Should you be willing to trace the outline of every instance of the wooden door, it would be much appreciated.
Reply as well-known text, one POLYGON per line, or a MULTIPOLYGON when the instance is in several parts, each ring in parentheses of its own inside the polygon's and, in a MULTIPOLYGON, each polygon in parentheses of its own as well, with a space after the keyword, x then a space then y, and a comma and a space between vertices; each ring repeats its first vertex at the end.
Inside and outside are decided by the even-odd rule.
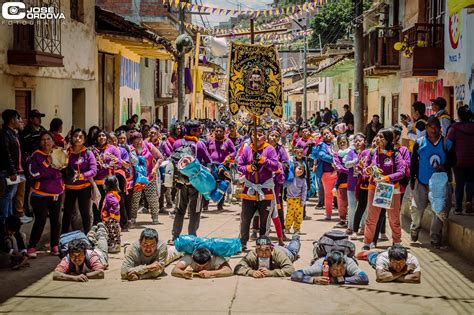
POLYGON ((15 108, 18 113, 24 118, 25 122, 25 125, 31 108, 31 91, 25 90, 16 90, 15 93, 15 108))
POLYGON ((399 109, 399 95, 397 94, 392 94, 392 116, 391 118, 392 126, 398 123, 399 109))

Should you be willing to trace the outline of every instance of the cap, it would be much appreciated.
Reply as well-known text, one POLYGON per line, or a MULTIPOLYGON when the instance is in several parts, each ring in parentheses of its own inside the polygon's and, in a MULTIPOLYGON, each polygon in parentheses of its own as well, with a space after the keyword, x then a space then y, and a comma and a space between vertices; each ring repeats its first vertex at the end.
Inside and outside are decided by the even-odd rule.
POLYGON ((431 102, 437 105, 441 108, 443 109, 446 108, 447 105, 446 100, 442 97, 438 97, 435 99, 430 99, 431 102))
POLYGON ((39 110, 35 109, 34 109, 29 112, 29 118, 44 117, 45 117, 45 114, 40 112, 39 110))

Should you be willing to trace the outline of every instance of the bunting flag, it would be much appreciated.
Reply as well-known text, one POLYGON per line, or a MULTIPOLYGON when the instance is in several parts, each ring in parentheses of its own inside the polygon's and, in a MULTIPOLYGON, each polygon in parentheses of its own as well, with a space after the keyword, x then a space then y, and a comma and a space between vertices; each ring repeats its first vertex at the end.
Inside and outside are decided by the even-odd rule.
POLYGON ((184 0, 163 0, 162 3, 176 8, 185 8, 190 11, 201 13, 221 14, 230 15, 228 14, 236 15, 251 16, 256 17, 263 16, 265 17, 270 16, 270 17, 283 15, 298 14, 317 12, 321 6, 325 5, 327 1, 325 0, 314 0, 311 2, 307 2, 302 5, 294 5, 283 8, 279 8, 252 10, 242 10, 222 9, 217 7, 193 4, 185 2, 184 0))

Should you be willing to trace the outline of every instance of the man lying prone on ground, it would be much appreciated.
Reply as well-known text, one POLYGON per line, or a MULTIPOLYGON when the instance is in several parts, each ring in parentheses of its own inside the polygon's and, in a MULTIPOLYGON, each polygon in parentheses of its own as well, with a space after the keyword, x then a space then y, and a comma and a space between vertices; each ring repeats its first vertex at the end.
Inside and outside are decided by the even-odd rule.
MULTIPOLYGON (((239 263, 235 268, 235 274, 239 275, 250 276, 255 278, 276 277, 288 277, 295 270, 291 259, 287 253, 279 246, 274 248, 268 236, 261 236, 256 241, 257 246, 255 251, 250 251, 239 263)), ((289 249, 288 251, 293 259, 296 259, 299 249, 299 239, 297 242, 297 251, 293 252, 289 249)))
POLYGON ((400 245, 394 245, 386 251, 380 253, 372 252, 368 252, 368 260, 370 265, 376 268, 376 282, 393 282, 416 283, 421 283, 421 270, 420 265, 416 257, 409 253, 408 253, 407 249, 400 245))
POLYGON ((143 279, 155 278, 163 274, 164 267, 180 256, 174 250, 168 251, 166 244, 159 240, 158 233, 155 229, 145 228, 142 232, 138 241, 126 248, 124 261, 123 261, 121 269, 121 279, 132 281, 143 279))
POLYGON ((353 258, 347 257, 338 251, 335 251, 330 253, 325 257, 320 258, 314 262, 314 264, 309 267, 295 271, 291 275, 291 281, 304 282, 304 283, 325 285, 332 284, 360 284, 367 285, 369 281, 367 274, 361 270, 353 258))
POLYGON ((194 251, 192 255, 185 255, 176 265, 172 271, 172 276, 188 279, 192 279, 194 275, 203 278, 211 278, 232 276, 233 272, 226 258, 212 255, 210 251, 206 248, 199 248, 194 251))

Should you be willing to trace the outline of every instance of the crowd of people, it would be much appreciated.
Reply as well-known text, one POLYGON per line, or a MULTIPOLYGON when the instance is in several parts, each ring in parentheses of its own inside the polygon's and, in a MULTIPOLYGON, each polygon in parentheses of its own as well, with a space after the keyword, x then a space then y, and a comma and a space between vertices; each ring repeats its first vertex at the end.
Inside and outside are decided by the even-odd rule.
POLYGON ((333 221, 333 209, 337 209, 337 223, 334 228, 343 230, 349 240, 362 239, 364 244, 357 258, 368 260, 376 269, 377 281, 420 282, 420 265, 401 243, 400 209, 404 199, 411 203, 411 241, 417 242, 423 213, 431 202, 434 210, 430 233, 432 247, 443 247, 442 229, 451 209, 452 183, 456 183, 454 193, 456 215, 473 213, 472 202, 474 187, 474 151, 468 140, 474 133, 473 114, 466 105, 457 109, 457 121, 447 114, 445 99, 432 99, 433 116, 427 117, 425 103, 414 102, 411 115, 401 115, 401 124, 385 128, 375 114, 363 133, 354 133, 354 119, 348 105, 344 106, 345 115, 339 119, 337 111, 326 109, 306 122, 300 120, 294 124, 266 119, 254 127, 250 120, 223 122, 191 119, 173 124, 168 131, 158 119, 153 125, 135 115, 113 133, 94 126, 87 131, 73 128, 63 137, 63 124, 60 118, 51 119, 49 131, 41 125, 44 114, 31 110, 26 125, 17 111, 9 109, 2 112, 3 125, 0 134, 0 150, 3 154, 0 164, 0 221, 4 253, 15 268, 20 268, 30 258, 34 258, 48 218, 50 222, 50 253, 60 256, 60 236, 74 230, 83 230, 93 247, 82 240, 73 240, 68 247, 68 253, 55 270, 54 279, 81 281, 104 277, 108 254, 121 252, 121 235, 136 226, 138 213, 149 213, 152 226, 160 223, 160 214, 173 216, 172 239, 163 242, 154 229, 145 228, 137 242, 127 247, 121 273, 122 279, 137 280, 162 275, 165 266, 179 259, 172 272, 173 276, 190 279, 194 276, 206 278, 239 275, 261 278, 272 276, 289 277, 294 281, 319 284, 340 283, 367 284, 369 279, 353 258, 337 250, 316 258, 308 268, 297 270, 292 266, 300 249, 299 235, 304 229, 304 220, 311 220, 306 211, 309 198, 315 198, 327 221, 333 221), (214 256, 208 249, 202 248, 184 256, 173 249, 174 242, 182 233, 186 211, 189 217, 187 234, 198 235, 202 212, 207 210, 209 202, 192 183, 181 178, 176 170, 171 186, 164 183, 162 166, 172 161, 176 153, 186 151, 204 167, 224 166, 231 176, 229 188, 216 206, 220 212, 230 200, 241 203, 240 230, 239 236, 243 252, 249 252, 233 270, 225 257, 214 256), (445 173, 444 187, 440 210, 430 196, 434 174, 445 173), (387 252, 374 251, 380 241, 388 241, 385 225, 388 218, 392 245, 387 252), (20 232, 20 225, 31 220, 35 219, 28 241, 20 232), (274 245, 268 235, 273 224, 279 245, 274 245), (248 251, 248 240, 256 241, 256 249, 248 251), (405 128, 409 141, 406 146, 401 141, 405 128))

